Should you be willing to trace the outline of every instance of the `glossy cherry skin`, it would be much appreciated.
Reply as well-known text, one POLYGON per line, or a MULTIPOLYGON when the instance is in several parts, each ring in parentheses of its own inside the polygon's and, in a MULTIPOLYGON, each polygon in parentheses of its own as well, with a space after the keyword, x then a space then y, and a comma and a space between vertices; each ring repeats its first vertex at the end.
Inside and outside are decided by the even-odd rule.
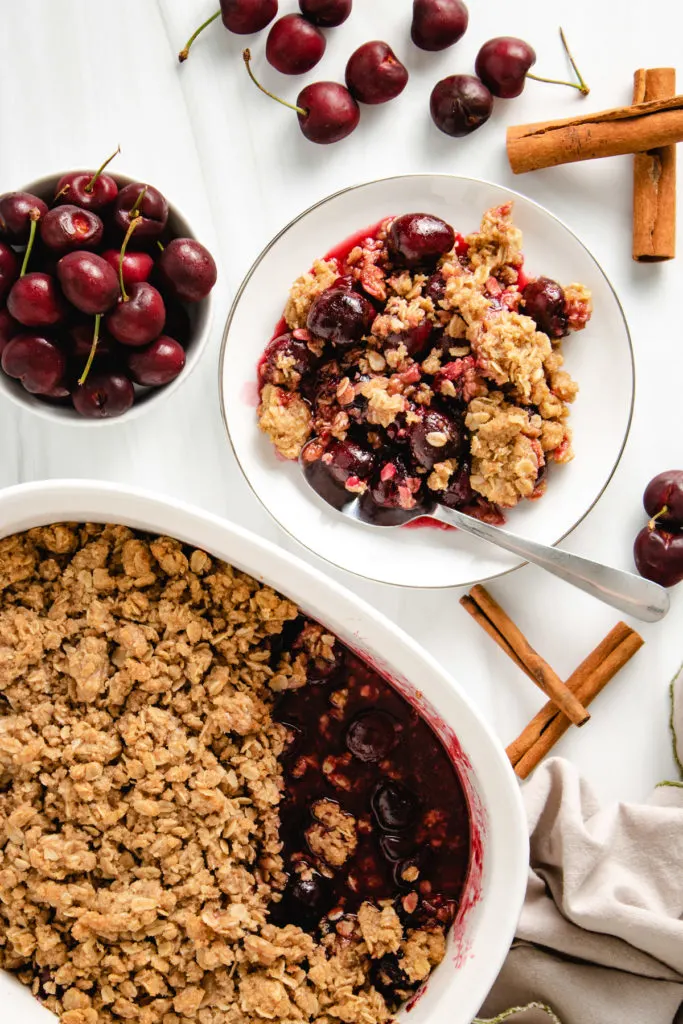
MULTIPOLYGON (((65 346, 68 356, 79 362, 82 367, 90 354, 93 340, 93 325, 91 320, 88 324, 79 324, 69 329, 65 338, 65 346)), ((97 348, 95 354, 95 361, 113 357, 115 350, 115 341, 100 327, 97 348)))
POLYGON ((433 121, 440 130, 453 137, 463 137, 470 134, 485 123, 491 115, 493 108, 493 98, 491 93, 478 78, 468 75, 452 75, 437 83, 432 92, 430 99, 430 110, 433 121))
POLYGON ((523 312, 534 320, 539 330, 552 339, 559 339, 569 334, 568 319, 565 310, 565 296, 564 291, 560 285, 552 279, 541 277, 527 283, 522 292, 522 304, 523 312))
POLYGON ((161 335, 144 348, 136 349, 129 354, 127 362, 130 375, 133 381, 141 385, 150 386, 161 386, 169 383, 177 377, 185 366, 185 352, 182 346, 175 340, 165 335, 161 335))
POLYGON ((0 300, 3 299, 17 278, 19 273, 19 262, 13 249, 4 242, 0 242, 0 300))
POLYGON ((501 98, 513 98, 519 96, 524 88, 527 73, 536 60, 536 54, 532 47, 522 40, 514 37, 498 37, 490 40, 482 46, 477 56, 475 64, 476 74, 494 96, 501 98))
POLYGON ((410 446, 413 457, 418 464, 427 469, 432 470, 435 463, 459 457, 464 445, 464 439, 461 427, 453 418, 433 409, 428 409, 421 422, 413 425, 410 432, 410 446))
POLYGON ((5 309, 0 309, 0 355, 10 340, 17 334, 23 331, 23 326, 11 316, 9 312, 5 309))
POLYGON ((63 253, 76 249, 95 249, 101 241, 103 233, 103 222, 97 214, 72 204, 66 204, 50 209, 40 221, 40 236, 44 245, 55 253, 63 253))
MULTIPOLYGON (((126 250, 123 259, 123 276, 124 286, 128 287, 133 284, 148 280, 154 266, 154 260, 149 254, 143 251, 134 251, 126 250)), ((102 253, 102 257, 112 268, 118 276, 119 271, 120 251, 116 249, 108 249, 102 253)))
POLYGON ((313 24, 323 28, 337 27, 346 21, 352 11, 352 0, 299 0, 300 9, 305 18, 313 24))
POLYGON ((447 48, 457 42, 464 34, 467 28, 469 17, 468 10, 462 0, 413 0, 413 18, 411 28, 411 38, 419 48, 429 51, 439 51, 447 48))
POLYGON ((57 265, 57 274, 63 291, 69 302, 84 313, 91 314, 100 314, 105 312, 115 303, 119 293, 119 284, 116 274, 109 264, 98 254, 82 251, 70 252, 60 259, 57 265))
POLYGON ((298 115, 301 131, 308 140, 319 144, 330 144, 341 140, 353 132, 359 123, 360 115, 360 108, 348 89, 339 83, 324 81, 311 84, 302 90, 297 99, 296 105, 307 112, 298 115))
POLYGON ((125 345, 136 347, 146 345, 160 335, 165 323, 165 308, 161 293, 146 281, 132 285, 128 292, 128 298, 125 302, 121 297, 116 306, 107 316, 106 327, 116 340, 125 345))
POLYGON ((124 374, 114 371, 90 373, 84 385, 77 386, 72 393, 73 407, 82 415, 89 418, 108 418, 121 415, 130 409, 134 402, 135 394, 132 383, 124 374))
POLYGON ((24 192, 12 192, 0 196, 0 237, 14 244, 23 244, 28 240, 31 222, 36 212, 39 219, 47 213, 48 208, 44 201, 32 194, 24 192))
POLYGON ((382 41, 371 41, 364 44, 354 52, 347 63, 345 77, 347 87, 357 101, 369 104, 381 104, 398 96, 404 89, 408 81, 408 71, 398 59, 389 45, 382 41))
POLYGON ((2 368, 9 376, 19 379, 26 390, 34 394, 46 394, 52 391, 63 379, 66 369, 66 357, 60 348, 48 337, 37 332, 27 332, 15 336, 5 347, 2 354, 2 368))
POLYGON ((65 310, 64 303, 56 281, 52 276, 41 272, 31 272, 18 279, 12 287, 7 298, 7 308, 10 314, 24 326, 35 327, 51 326, 58 323, 63 319, 65 310))
POLYGON ((124 187, 118 194, 114 208, 114 222, 121 232, 127 232, 131 221, 130 213, 142 191, 147 190, 137 210, 140 215, 137 219, 138 223, 129 244, 134 245, 136 240, 155 239, 162 233, 166 225, 168 217, 168 205, 164 196, 156 189, 151 186, 140 183, 133 183, 124 187))
POLYGON ((390 227, 389 234, 389 248, 392 258, 402 266, 415 267, 422 265, 435 265, 439 258, 452 249, 455 239, 454 229, 446 222, 435 216, 423 213, 411 213, 395 218, 390 227))
POLYGON ((640 575, 668 588, 674 586, 683 580, 683 533, 676 533, 646 526, 638 533, 634 546, 634 558, 637 569, 640 575))
POLYGON ((298 375, 299 380, 294 377, 291 383, 298 385, 300 379, 315 369, 319 361, 319 357, 314 354, 304 340, 296 338, 289 332, 273 339, 266 348, 263 359, 259 365, 259 380, 261 384, 270 383, 286 387, 290 378, 283 378, 283 373, 278 364, 284 360, 289 367, 289 373, 298 375))
POLYGON ((659 474, 650 481, 644 493, 643 500, 644 508, 650 517, 657 517, 657 525, 662 526, 683 529, 683 471, 677 470, 671 470, 659 474), (662 514, 663 508, 667 509, 666 513, 662 514))
POLYGON ((402 784, 391 780, 379 784, 372 797, 371 806, 380 828, 388 832, 400 832, 408 828, 415 823, 419 810, 417 801, 413 794, 402 784))
POLYGON ((176 299, 190 303, 201 301, 210 293, 217 279, 217 271, 215 262, 210 252, 200 242, 190 238, 176 238, 167 244, 160 256, 158 266, 162 285, 176 299))
POLYGON ((353 291, 333 286, 320 294, 313 302, 307 318, 307 329, 316 337, 325 340, 338 347, 345 347, 357 344, 368 331, 376 315, 375 309, 367 298, 353 291))
POLYGON ((298 14, 289 14, 276 21, 269 32, 266 44, 266 58, 275 69, 284 74, 297 75, 308 72, 321 60, 326 48, 326 40, 321 30, 298 14))
POLYGON ((367 481, 371 476, 376 466, 376 456, 369 448, 365 448, 352 440, 347 439, 343 441, 335 441, 330 445, 322 456, 321 461, 334 481, 343 486, 354 477, 359 481, 367 481))
POLYGON ((89 186, 95 171, 74 171, 66 174, 59 181, 55 189, 55 203, 60 204, 72 204, 87 210, 98 212, 105 210, 113 204, 119 191, 117 183, 111 175, 102 172, 90 188, 89 186))
POLYGON ((365 763, 375 763, 380 761, 388 755, 395 744, 397 738, 394 719, 388 714, 378 709, 372 709, 361 713, 350 723, 346 733, 345 740, 347 748, 357 759, 365 763))
POLYGON ((224 25, 228 30, 236 34, 252 34, 260 31, 268 25, 278 13, 278 0, 220 0, 221 18, 224 25))

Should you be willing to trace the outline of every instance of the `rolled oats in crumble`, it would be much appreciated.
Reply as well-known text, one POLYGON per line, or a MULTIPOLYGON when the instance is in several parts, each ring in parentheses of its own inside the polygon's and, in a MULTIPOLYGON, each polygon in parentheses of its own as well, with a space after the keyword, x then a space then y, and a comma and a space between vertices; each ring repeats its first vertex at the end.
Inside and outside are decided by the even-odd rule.
POLYGON ((444 222, 425 213, 391 217, 347 251, 318 262, 293 285, 284 317, 291 331, 277 334, 266 350, 258 373, 262 396, 258 424, 285 458, 297 459, 303 450, 308 480, 334 505, 360 494, 361 505, 376 522, 381 509, 413 511, 437 502, 494 521, 524 498, 537 499, 546 491, 548 466, 574 458, 568 416, 579 387, 563 366, 562 341, 569 333, 585 329, 593 312, 590 291, 579 282, 563 286, 546 277, 528 278, 524 263, 522 234, 512 221, 512 202, 485 211, 479 230, 462 237, 444 222), (482 401, 503 404, 482 430, 478 424, 482 401), (281 389, 276 407, 273 403, 273 386, 281 389))
MULTIPOLYGON (((384 1022, 444 956, 444 936, 455 915, 469 857, 469 824, 457 775, 431 730, 383 680, 352 656, 322 626, 306 620, 290 600, 198 549, 116 525, 56 524, 0 540, 0 968, 13 973, 65 1024, 253 1024, 264 1021, 322 1024, 384 1022), (378 856, 391 801, 371 806, 378 793, 370 717, 377 701, 391 710, 391 731, 409 728, 430 761, 443 756, 450 806, 441 791, 421 790, 419 777, 405 776, 426 812, 411 819, 410 827, 428 853, 433 836, 450 860, 438 897, 415 860, 408 850, 398 885, 390 861, 378 856), (297 729, 309 738, 298 756, 291 740, 297 729), (337 727, 357 744, 337 743, 332 732, 337 727)), ((390 731, 384 738, 386 764, 406 746, 390 731)), ((393 762, 392 779, 401 779, 400 759, 393 762)))

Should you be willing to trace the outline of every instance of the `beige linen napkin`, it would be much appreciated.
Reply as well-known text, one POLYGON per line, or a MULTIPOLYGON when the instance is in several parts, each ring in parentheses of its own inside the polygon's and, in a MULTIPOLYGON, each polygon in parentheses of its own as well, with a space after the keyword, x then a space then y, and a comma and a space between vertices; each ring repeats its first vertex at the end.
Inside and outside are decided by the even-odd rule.
MULTIPOLYGON (((530 869, 527 892, 515 941, 502 970, 477 1019, 511 1020, 515 1024, 548 1024, 549 1015, 539 1008, 503 1015, 503 1011, 537 1001, 550 1007, 563 1024, 673 1024, 683 999, 683 781, 660 785, 645 805, 621 804, 601 808, 590 788, 570 763, 555 757, 542 764, 523 788, 530 833, 530 869)), ((683 780, 683 670, 672 683, 672 728, 675 758, 683 780)))

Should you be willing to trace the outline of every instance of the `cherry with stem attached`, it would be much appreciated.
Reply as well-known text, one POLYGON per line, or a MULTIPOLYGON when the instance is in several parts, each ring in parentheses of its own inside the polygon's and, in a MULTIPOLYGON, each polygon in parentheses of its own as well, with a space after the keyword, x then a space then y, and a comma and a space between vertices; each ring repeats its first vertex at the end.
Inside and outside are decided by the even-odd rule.
POLYGON ((118 193, 118 187, 113 177, 103 173, 106 168, 120 152, 120 145, 102 164, 95 172, 85 171, 69 172, 58 181, 54 203, 66 202, 93 211, 98 211, 109 205, 115 200, 118 193))
POLYGON ((577 77, 577 82, 564 81, 543 77, 533 74, 528 70, 536 63, 536 54, 533 48, 523 40, 512 37, 498 37, 490 40, 482 46, 476 58, 475 69, 478 76, 494 96, 509 99, 520 95, 527 79, 552 84, 564 85, 578 90, 582 96, 587 96, 590 91, 581 74, 570 50, 562 28, 559 29, 563 46, 577 77))
POLYGON ((220 9, 203 22, 196 31, 192 34, 183 48, 177 56, 180 63, 187 60, 191 46, 200 33, 211 24, 220 16, 226 29, 234 34, 251 34, 260 31, 270 23, 278 12, 278 0, 221 0, 220 9))
POLYGON ((243 57, 248 74, 256 86, 268 96, 297 113, 301 131, 308 140, 320 144, 329 144, 339 141, 347 136, 357 127, 360 117, 360 108, 348 89, 339 83, 325 81, 314 83, 304 88, 297 98, 296 105, 289 103, 263 87, 256 78, 251 67, 251 54, 249 49, 244 49, 243 57))
POLYGON ((30 219, 29 239, 21 267, 19 278, 13 285, 7 297, 7 308, 11 316, 25 326, 34 327, 49 326, 59 322, 63 317, 64 305, 53 277, 41 272, 27 273, 29 261, 34 245, 37 227, 42 213, 36 208, 31 210, 29 215, 30 219))

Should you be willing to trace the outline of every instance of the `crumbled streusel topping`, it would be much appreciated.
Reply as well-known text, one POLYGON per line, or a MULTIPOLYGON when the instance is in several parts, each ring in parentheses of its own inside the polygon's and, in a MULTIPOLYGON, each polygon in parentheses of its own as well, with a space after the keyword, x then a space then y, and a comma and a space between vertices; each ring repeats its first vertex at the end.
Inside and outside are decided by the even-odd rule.
MULTIPOLYGON (((0 540, 0 968, 12 972, 65 1024, 251 1024, 267 1020, 306 1024, 377 1024, 390 1020, 392 1008, 380 992, 382 955, 396 954, 402 987, 391 977, 383 990, 404 999, 445 955, 443 928, 404 928, 392 907, 363 902, 356 916, 336 914, 336 925, 318 938, 289 923, 279 927, 269 922, 269 907, 285 887, 278 812, 283 785, 280 761, 287 731, 271 717, 276 692, 306 685, 308 672, 319 674, 335 659, 336 638, 315 623, 305 623, 291 651, 277 642, 285 626, 301 614, 295 605, 242 572, 167 537, 150 537, 121 526, 58 524, 0 540)), ((326 871, 338 865, 356 848, 356 821, 331 800, 319 800, 313 810, 320 833, 308 839, 326 871)))

